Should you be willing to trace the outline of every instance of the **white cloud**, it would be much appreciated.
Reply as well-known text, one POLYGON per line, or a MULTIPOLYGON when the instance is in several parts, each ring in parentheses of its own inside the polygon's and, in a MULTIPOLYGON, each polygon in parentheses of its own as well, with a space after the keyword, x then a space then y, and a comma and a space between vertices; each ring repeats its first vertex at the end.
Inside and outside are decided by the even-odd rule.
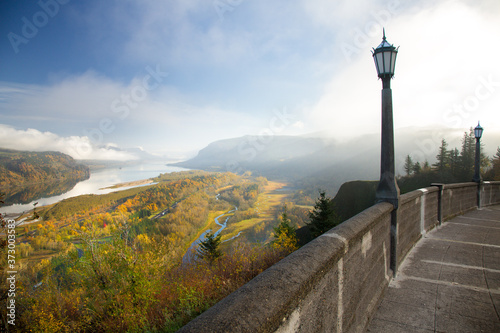
POLYGON ((13 84, 4 82, 0 84, 0 98, 6 104, 2 109, 4 116, 8 116, 14 119, 21 118, 25 121, 43 119, 67 122, 82 122, 103 114, 103 111, 109 109, 112 99, 120 97, 120 93, 125 90, 121 84, 99 75, 91 70, 80 75, 75 75, 61 79, 49 85, 42 86, 13 84))
POLYGON ((116 160, 133 160, 138 158, 130 153, 113 149, 112 146, 102 147, 97 147, 92 144, 88 137, 73 136, 67 137, 62 137, 50 132, 41 132, 35 129, 29 128, 25 130, 19 130, 7 125, 0 124, 0 140, 2 148, 32 151, 57 151, 65 153, 76 159, 116 160))
MULTIPOLYGON (((478 120, 492 131, 500 131, 500 116, 496 110, 500 104, 500 70, 497 57, 500 52, 500 22, 497 15, 486 14, 483 8, 479 9, 464 1, 446 1, 432 4, 427 7, 420 6, 407 9, 389 21, 386 30, 388 41, 400 46, 396 67, 396 76, 392 81, 395 127, 400 128, 410 126, 436 126, 466 129, 476 125, 478 120)), ((380 131, 380 96, 381 82, 377 81, 375 67, 368 47, 344 66, 329 82, 322 97, 310 110, 311 118, 318 128, 329 128, 336 137, 352 137, 362 133, 371 133, 380 131)), ((369 39, 371 46, 376 47, 380 42, 381 36, 369 39)))

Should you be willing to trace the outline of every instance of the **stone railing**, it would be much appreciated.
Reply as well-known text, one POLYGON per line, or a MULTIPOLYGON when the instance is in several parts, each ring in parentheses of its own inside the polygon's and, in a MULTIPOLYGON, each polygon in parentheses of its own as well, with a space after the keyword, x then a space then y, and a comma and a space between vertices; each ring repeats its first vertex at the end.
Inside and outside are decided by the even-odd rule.
POLYGON ((182 328, 179 332, 359 332, 364 331, 394 273, 391 269, 390 259, 395 257, 396 269, 421 236, 447 219, 478 207, 479 200, 481 207, 500 203, 500 182, 484 182, 479 191, 477 183, 442 184, 414 191, 401 196, 398 210, 394 211, 390 203, 379 203, 369 208, 312 241, 271 267, 182 328), (397 238, 391 243, 391 219, 397 217, 397 238))

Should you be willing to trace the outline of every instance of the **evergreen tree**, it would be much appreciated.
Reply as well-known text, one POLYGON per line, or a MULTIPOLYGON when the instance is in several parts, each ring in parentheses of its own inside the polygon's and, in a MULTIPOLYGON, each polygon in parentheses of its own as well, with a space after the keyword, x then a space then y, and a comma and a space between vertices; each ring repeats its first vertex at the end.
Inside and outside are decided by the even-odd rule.
POLYGON ((291 252, 298 248, 298 241, 296 233, 296 228, 291 225, 286 210, 286 204, 284 207, 284 211, 281 216, 281 221, 279 225, 274 228, 274 235, 275 239, 273 242, 273 247, 279 249, 284 249, 291 252))
POLYGON ((465 132, 462 140, 462 146, 460 154, 460 164, 458 181, 470 181, 473 177, 474 172, 475 150, 475 141, 476 141, 472 127, 471 126, 469 133, 465 132))
POLYGON ((416 162, 413 167, 413 172, 414 174, 418 174, 420 173, 422 169, 420 163, 418 162, 416 162))
POLYGON ((451 177, 449 181, 450 182, 452 183, 457 181, 458 178, 459 180, 460 160, 460 154, 457 148, 455 148, 449 152, 449 161, 450 173, 451 177))
POLYGON ((310 223, 307 224, 310 230, 313 237, 317 237, 329 230, 340 223, 340 219, 336 213, 333 205, 330 198, 326 198, 325 191, 320 191, 320 196, 317 200, 314 207, 313 211, 309 213, 310 223))
POLYGON ((223 255, 219 248, 221 241, 221 236, 220 234, 216 236, 212 233, 208 233, 203 241, 199 243, 198 253, 204 261, 205 260, 211 264, 220 257, 223 255))
POLYGON ((450 153, 447 149, 448 144, 447 143, 445 139, 442 139, 441 145, 439 149, 438 155, 436 155, 437 162, 432 166, 435 167, 438 174, 443 179, 445 175, 449 169, 449 157, 450 153))
POLYGON ((410 176, 411 175, 413 171, 413 167, 414 165, 412 159, 410 155, 407 155, 406 159, 405 157, 405 162, 404 169, 406 173, 406 176, 410 176))
POLYGON ((431 170, 431 168, 429 163, 426 159, 422 168, 423 171, 426 172, 430 172, 431 170))
POLYGON ((491 169, 489 169, 485 176, 485 179, 489 180, 498 181, 500 180, 500 147, 498 147, 496 153, 491 160, 491 169))

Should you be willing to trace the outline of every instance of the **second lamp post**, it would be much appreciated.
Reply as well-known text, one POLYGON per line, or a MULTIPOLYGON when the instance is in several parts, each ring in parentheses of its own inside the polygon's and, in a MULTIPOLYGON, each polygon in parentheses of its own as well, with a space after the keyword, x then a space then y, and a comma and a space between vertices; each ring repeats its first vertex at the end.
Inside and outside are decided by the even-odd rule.
POLYGON ((474 133, 476 140, 475 162, 475 171, 473 179, 474 182, 479 183, 480 183, 481 179, 480 174, 480 161, 481 157, 480 150, 480 141, 483 131, 483 130, 478 121, 478 125, 474 128, 474 133))

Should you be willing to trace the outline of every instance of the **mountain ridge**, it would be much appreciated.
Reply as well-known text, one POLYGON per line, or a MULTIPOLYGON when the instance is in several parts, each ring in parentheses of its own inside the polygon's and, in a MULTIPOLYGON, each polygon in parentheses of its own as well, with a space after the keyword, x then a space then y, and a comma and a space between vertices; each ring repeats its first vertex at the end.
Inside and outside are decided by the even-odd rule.
POLYGON ((0 148, 0 185, 2 189, 12 187, 25 185, 35 183, 41 183, 73 179, 77 179, 81 180, 86 179, 90 176, 90 171, 88 167, 78 163, 70 156, 61 152, 49 151, 44 152, 24 151, 0 148))

